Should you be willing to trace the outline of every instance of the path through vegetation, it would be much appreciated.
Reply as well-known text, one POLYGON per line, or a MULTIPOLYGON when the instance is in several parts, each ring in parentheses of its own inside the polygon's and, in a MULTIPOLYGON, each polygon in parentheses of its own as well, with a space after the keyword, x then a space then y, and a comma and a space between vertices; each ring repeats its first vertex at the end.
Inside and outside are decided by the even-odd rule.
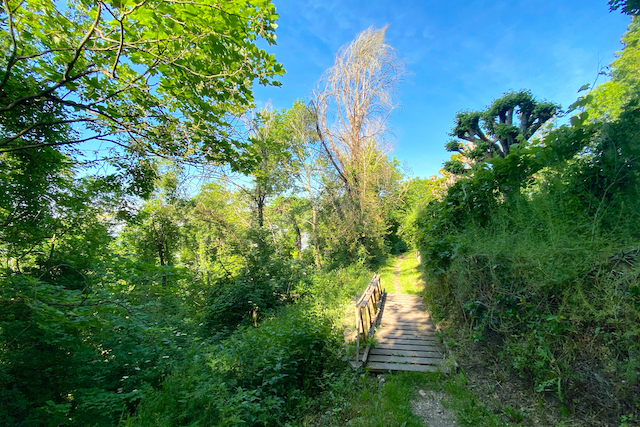
MULTIPOLYGON (((421 296, 416 295, 424 289, 424 285, 417 260, 413 257, 401 254, 382 271, 383 277, 387 277, 387 272, 393 264, 392 284, 383 315, 381 329, 377 331, 375 336, 378 343, 371 351, 371 362, 367 365, 375 371, 379 371, 384 368, 402 371, 435 371, 435 366, 431 360, 417 365, 400 359, 407 359, 423 348, 416 345, 421 340, 429 339, 428 348, 418 354, 422 356, 426 350, 429 358, 442 356, 435 342, 434 327, 430 322, 429 314, 425 312, 421 296), (398 318, 398 314, 389 310, 402 311, 404 317, 398 318), (411 317, 411 322, 407 323, 402 320, 407 315, 411 317), (417 318, 422 326, 414 325, 417 318), (398 369, 405 365, 406 369, 398 369), (414 344, 409 345, 405 341, 414 344)), ((424 386, 413 385, 412 393, 406 393, 411 403, 411 413, 419 418, 423 424, 432 427, 457 427, 455 414, 441 403, 446 400, 446 392, 430 390, 423 390, 424 386)), ((384 375, 379 378, 384 382, 386 377, 384 375)), ((386 394, 386 387, 381 391, 386 394)), ((422 380, 428 377, 422 376, 422 380)))
MULTIPOLYGON (((547 407, 533 408, 528 395, 516 384, 505 382, 505 375, 497 376, 493 369, 480 369, 468 366, 469 370, 448 375, 443 373, 413 372, 383 373, 370 378, 372 386, 366 387, 348 403, 353 415, 341 419, 341 423, 363 426, 376 426, 401 425, 417 427, 455 427, 461 425, 486 426, 505 426, 529 424, 536 425, 556 425, 559 420, 555 413, 550 413, 547 407)), ((424 295, 425 283, 416 257, 406 254, 390 260, 380 272, 383 286, 397 294, 415 294, 424 295)), ((446 337, 450 344, 453 339, 446 337)), ((330 423, 326 425, 341 425, 330 423)))
POLYGON ((404 254, 398 256, 396 265, 395 266, 394 274, 393 279, 393 293, 403 293, 400 291, 402 291, 400 283, 400 279, 401 267, 402 263, 405 258, 404 254))
POLYGON ((444 357, 437 343, 436 329, 424 307, 422 300, 419 295, 402 294, 387 294, 381 322, 375 333, 374 338, 376 345, 370 351, 366 366, 371 372, 402 371, 434 372, 447 368, 443 367, 444 357))

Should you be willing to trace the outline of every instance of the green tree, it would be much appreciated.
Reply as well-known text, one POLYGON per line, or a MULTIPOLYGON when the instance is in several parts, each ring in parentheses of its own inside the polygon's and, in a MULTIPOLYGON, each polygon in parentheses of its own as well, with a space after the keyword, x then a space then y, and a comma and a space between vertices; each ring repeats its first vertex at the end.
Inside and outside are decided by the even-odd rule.
POLYGON ((474 164, 481 163, 486 159, 497 157, 505 158, 510 154, 512 147, 518 144, 524 145, 540 128, 558 112, 559 106, 549 102, 540 102, 535 99, 530 92, 525 90, 517 92, 508 92, 502 97, 497 99, 484 111, 464 111, 456 114, 455 125, 450 135, 456 138, 448 142, 445 147, 448 151, 461 153, 464 157, 451 160, 445 163, 445 170, 455 174, 462 174, 471 169, 474 164))
POLYGON ((409 179, 406 185, 406 191, 402 194, 401 201, 393 212, 397 219, 398 227, 397 235, 406 245, 408 249, 416 249, 417 245, 416 241, 419 231, 416 226, 416 220, 419 214, 425 209, 429 202, 436 200, 446 192, 446 178, 439 178, 433 175, 430 179, 418 178, 409 179))
POLYGON ((584 97, 579 103, 586 106, 586 110, 589 114, 590 119, 600 121, 610 121, 618 119, 625 105, 637 98, 640 91, 640 17, 634 17, 622 39, 624 46, 622 51, 617 53, 617 58, 613 61, 609 75, 612 79, 597 86, 584 97))
POLYGON ((387 157, 389 147, 387 119, 395 106, 393 92, 405 73, 403 61, 397 56, 395 50, 385 41, 386 27, 381 29, 369 28, 361 33, 349 44, 340 49, 336 57, 334 66, 325 73, 314 96, 313 106, 317 122, 316 128, 320 142, 346 194, 346 198, 342 200, 343 206, 337 210, 338 216, 345 226, 339 228, 348 233, 339 237, 349 248, 353 260, 355 251, 364 250, 363 258, 373 259, 385 254, 384 237, 387 227, 379 205, 382 195, 389 189, 384 187, 393 183, 395 167, 387 157))
POLYGON ((250 198, 254 209, 258 226, 263 228, 265 219, 265 210, 268 199, 282 193, 291 186, 291 169, 290 165, 291 155, 288 145, 289 136, 284 125, 284 117, 282 112, 269 111, 265 109, 261 111, 252 121, 251 139, 253 143, 251 150, 258 161, 251 175, 253 182, 248 190, 245 186, 241 186, 250 198))
POLYGON ((636 0, 609 0, 610 10, 612 11, 620 9, 623 13, 635 16, 640 13, 640 1, 636 0))
POLYGON ((44 0, 4 0, 0 12, 0 41, 4 54, 0 60, 0 153, 13 151, 74 144, 91 139, 113 144, 134 157, 154 154, 173 158, 230 163, 237 168, 249 167, 251 159, 243 154, 246 143, 234 133, 228 116, 240 114, 253 104, 252 85, 255 80, 262 84, 278 84, 273 78, 285 72, 272 56, 255 45, 259 37, 274 44, 277 14, 269 0, 187 2, 171 0, 152 0, 140 2, 129 0, 90 0, 59 2, 44 0), (38 136, 71 124, 83 132, 58 140, 40 140, 38 136), (40 110, 43 114, 24 114, 40 110))
POLYGON ((318 233, 319 192, 322 187, 321 176, 327 164, 326 157, 318 140, 318 136, 315 127, 315 117, 311 108, 299 101, 295 101, 293 107, 287 111, 285 121, 290 136, 289 140, 295 171, 294 178, 306 193, 311 207, 311 236, 314 249, 314 259, 316 267, 320 268, 322 264, 318 233))
POLYGON ((192 198, 190 208, 183 218, 185 230, 183 244, 180 249, 180 259, 183 264, 199 274, 208 288, 218 278, 231 276, 236 273, 242 264, 242 255, 247 247, 244 237, 250 223, 246 218, 245 203, 238 194, 230 191, 219 183, 213 182, 203 186, 198 194, 192 198))
POLYGON ((307 230, 307 224, 311 222, 308 219, 310 208, 310 201, 296 195, 284 196, 280 195, 275 199, 269 209, 272 217, 272 231, 277 249, 281 253, 288 253, 296 257, 301 261, 303 260, 303 252, 302 247, 304 234, 307 230), (277 240, 283 241, 279 244, 277 240))

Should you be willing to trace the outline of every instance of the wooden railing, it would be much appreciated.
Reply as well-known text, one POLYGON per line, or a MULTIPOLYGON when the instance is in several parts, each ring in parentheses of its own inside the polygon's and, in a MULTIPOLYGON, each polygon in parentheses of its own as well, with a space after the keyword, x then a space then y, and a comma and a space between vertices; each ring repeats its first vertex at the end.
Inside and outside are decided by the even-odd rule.
POLYGON ((379 274, 375 274, 363 294, 357 301, 355 305, 356 339, 356 348, 355 361, 357 365, 361 362, 366 363, 371 344, 367 339, 373 336, 375 329, 379 324, 386 295, 385 291, 382 287, 379 274), (362 358, 362 361, 360 361, 360 345, 361 339, 368 342, 362 358))

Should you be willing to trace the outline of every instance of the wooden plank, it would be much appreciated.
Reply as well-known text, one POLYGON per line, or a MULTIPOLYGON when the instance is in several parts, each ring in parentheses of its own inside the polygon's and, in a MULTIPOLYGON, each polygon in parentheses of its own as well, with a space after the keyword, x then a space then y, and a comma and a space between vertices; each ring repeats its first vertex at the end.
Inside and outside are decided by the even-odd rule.
POLYGON ((404 322, 426 322, 430 320, 430 316, 426 314, 416 313, 388 313, 388 309, 384 316, 386 322, 399 322, 397 321, 404 322))
POLYGON ((398 356, 378 355, 370 354, 368 359, 371 364, 371 362, 392 363, 411 364, 434 365, 439 365, 443 360, 442 358, 432 357, 410 357, 398 356))
POLYGON ((419 309, 410 310, 400 309, 395 310, 388 305, 387 308, 387 316, 392 318, 395 317, 409 316, 413 316, 430 317, 426 311, 419 309))
POLYGON ((391 307, 398 310, 406 310, 410 308, 411 309, 424 312, 426 309, 424 305, 422 304, 406 302, 390 301, 389 302, 391 307))
POLYGON ((377 332, 382 334, 390 332, 394 332, 412 334, 412 333, 433 334, 437 331, 434 325, 428 323, 426 324, 400 323, 393 325, 386 324, 382 326, 377 328, 377 332))
POLYGON ((399 308, 404 307, 411 307, 413 308, 425 310, 425 306, 422 302, 414 301, 405 301, 394 299, 390 300, 389 299, 390 304, 399 308))
POLYGON ((427 346, 438 341, 436 337, 426 337, 419 339, 398 339, 381 337, 376 339, 379 345, 420 345, 427 346))
POLYGON ((407 300, 403 300, 395 298, 393 298, 388 301, 395 306, 404 306, 419 307, 423 307, 424 309, 425 305, 421 302, 423 301, 407 300))
POLYGON ((392 340, 403 339, 416 340, 429 339, 435 337, 435 335, 431 333, 427 332, 397 331, 390 331, 381 333, 378 331, 375 335, 377 340, 392 340))
POLYGON ((369 302, 369 300, 373 291, 373 289, 371 288, 367 288, 363 294, 361 298, 359 303, 357 305, 361 307, 362 307, 366 306, 369 302))
POLYGON ((371 296, 371 294, 379 282, 380 275, 375 273, 372 279, 369 283, 363 294, 358 300, 356 303, 356 307, 360 305, 371 296))
POLYGON ((432 365, 424 365, 402 364, 390 363, 374 362, 370 362, 366 367, 372 372, 400 371, 434 372, 443 371, 443 369, 439 369, 439 367, 432 365))
POLYGON ((391 316, 397 313, 403 313, 407 314, 414 313, 421 313, 428 314, 427 310, 422 306, 412 306, 408 304, 399 304, 388 301, 387 305, 388 307, 388 312, 391 316))
POLYGON ((395 328, 380 328, 376 329, 376 336, 384 336, 397 335, 395 336, 405 335, 408 337, 422 336, 423 337, 437 337, 435 330, 430 330, 428 329, 424 330, 416 329, 402 329, 393 327, 395 328))
POLYGON ((379 343, 374 349, 387 349, 398 350, 421 351, 434 351, 429 349, 438 348, 433 345, 424 345, 402 344, 387 344, 379 343))
POLYGON ((389 300, 389 305, 393 308, 399 310, 406 310, 410 308, 411 309, 418 311, 425 312, 426 310, 425 306, 422 304, 406 302, 390 301, 389 300))
POLYGON ((390 320, 402 319, 406 317, 411 318, 411 317, 420 318, 426 318, 430 319, 431 317, 427 312, 417 311, 405 312, 407 313, 400 312, 396 312, 389 310, 387 304, 387 308, 385 314, 385 319, 390 320))
POLYGON ((378 328, 379 331, 388 330, 394 330, 415 331, 434 331, 436 330, 435 326, 429 323, 425 324, 407 323, 398 323, 391 325, 387 324, 378 328))
POLYGON ((426 311, 421 297, 416 295, 388 294, 385 297, 384 309, 381 313, 381 325, 376 331, 374 336, 377 342, 376 347, 372 348, 367 353, 367 367, 373 372, 396 371, 406 370, 415 371, 428 371, 435 372, 444 358, 440 350, 436 345, 437 339, 435 335, 436 328, 430 321, 430 314, 426 311))
POLYGON ((436 336, 436 330, 427 328, 420 329, 416 328, 411 329, 405 328, 398 328, 397 325, 382 325, 376 329, 376 335, 380 335, 399 334, 413 335, 418 334, 426 336, 436 336))
POLYGON ((386 328, 405 327, 417 327, 415 328, 423 327, 427 327, 433 324, 427 319, 418 320, 410 321, 412 320, 395 319, 391 319, 385 318, 387 319, 382 319, 381 326, 383 328, 388 327, 386 328))
POLYGON ((371 347, 371 343, 369 343, 365 349, 365 350, 362 356, 362 363, 364 363, 366 364, 370 353, 371 347))
MULTIPOLYGON (((356 363, 358 363, 358 359, 360 355, 360 334, 364 337, 369 337, 373 335, 375 331, 374 327, 379 325, 382 315, 382 310, 384 303, 385 296, 381 292, 382 288, 380 282, 380 275, 375 273, 372 279, 363 293, 355 304, 356 328, 356 363)), ((368 344, 364 353, 363 362, 365 362, 370 348, 370 344, 368 344)))
POLYGON ((427 357, 442 357, 442 353, 435 347, 429 347, 428 349, 418 350, 403 350, 392 348, 385 348, 375 347, 370 350, 369 355, 384 355, 391 356, 398 355, 396 356, 427 357))

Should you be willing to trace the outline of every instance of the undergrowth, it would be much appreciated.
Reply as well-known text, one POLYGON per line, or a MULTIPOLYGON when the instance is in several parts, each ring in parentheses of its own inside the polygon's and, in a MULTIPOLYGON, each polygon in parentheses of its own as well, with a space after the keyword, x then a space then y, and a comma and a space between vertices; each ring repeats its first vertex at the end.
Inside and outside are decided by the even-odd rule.
POLYGON ((443 396, 441 402, 443 408, 451 413, 451 419, 461 426, 481 426, 492 427, 518 425, 526 420, 526 415, 510 405, 488 405, 470 390, 467 376, 463 373, 452 375, 433 373, 400 372, 395 374, 377 375, 345 373, 331 382, 331 386, 323 393, 307 403, 307 409, 302 417, 295 421, 292 426, 308 427, 319 426, 333 427, 348 426, 377 427, 395 426, 420 427, 425 425, 414 409, 414 404, 430 391, 437 392, 439 396, 443 396))
MULTIPOLYGON (((640 414, 640 264, 640 169, 638 165, 640 110, 634 104, 617 123, 608 125, 592 137, 587 153, 568 162, 543 169, 538 174, 520 182, 504 184, 493 170, 487 169, 452 186, 442 200, 431 204, 418 219, 421 229, 420 246, 430 281, 429 303, 436 318, 466 331, 458 336, 481 345, 519 376, 538 394, 555 397, 558 406, 586 424, 615 426, 633 423, 640 414)), ((570 131, 576 134, 584 129, 575 125, 570 131)))
POLYGON ((126 426, 241 425, 283 425, 294 420, 314 397, 335 388, 342 377, 349 376, 343 342, 343 332, 346 322, 351 321, 346 315, 351 298, 365 288, 371 273, 361 268, 353 268, 318 274, 297 290, 301 297, 297 302, 280 308, 256 327, 248 326, 241 327, 229 337, 221 340, 209 339, 194 342, 183 364, 167 377, 159 390, 147 389, 135 415, 124 421, 126 426))

